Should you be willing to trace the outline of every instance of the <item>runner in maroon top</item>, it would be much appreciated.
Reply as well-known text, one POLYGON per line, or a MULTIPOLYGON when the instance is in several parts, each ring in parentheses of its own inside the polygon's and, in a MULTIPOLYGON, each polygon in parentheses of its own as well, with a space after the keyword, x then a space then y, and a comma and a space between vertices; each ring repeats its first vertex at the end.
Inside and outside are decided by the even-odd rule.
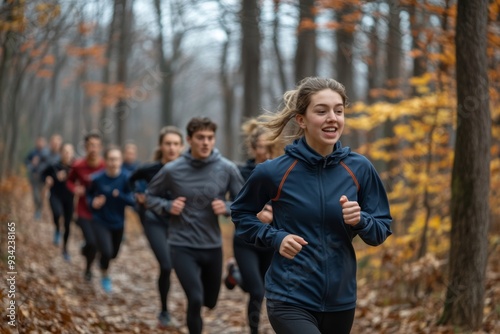
POLYGON ((72 166, 67 182, 68 189, 73 192, 78 199, 77 210, 77 224, 81 228, 85 240, 85 244, 81 251, 86 260, 85 280, 90 281, 92 277, 91 266, 95 257, 97 252, 96 241, 92 226, 92 215, 87 202, 85 194, 86 190, 90 184, 90 175, 95 172, 104 169, 105 165, 101 156, 102 146, 101 138, 99 134, 92 132, 85 136, 84 140, 86 155, 85 157, 77 160, 72 166))

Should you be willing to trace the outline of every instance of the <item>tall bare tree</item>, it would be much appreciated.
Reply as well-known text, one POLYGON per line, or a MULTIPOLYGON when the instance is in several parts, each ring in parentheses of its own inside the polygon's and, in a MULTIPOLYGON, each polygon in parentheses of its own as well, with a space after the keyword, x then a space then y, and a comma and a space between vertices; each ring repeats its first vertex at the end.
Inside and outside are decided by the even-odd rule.
MULTIPOLYGON (((336 79, 344 85, 347 93, 351 101, 355 101, 357 98, 356 90, 354 86, 354 65, 353 61, 354 53, 354 35, 357 22, 354 21, 353 17, 353 13, 359 9, 348 2, 345 2, 337 13, 338 22, 342 22, 335 34, 337 47, 336 58, 336 63, 335 61, 337 75, 336 79)), ((360 146, 360 134, 352 128, 344 137, 346 143, 354 149, 360 146)))
MULTIPOLYGON (((160 72, 165 76, 170 72, 169 66, 170 60, 166 58, 164 47, 164 27, 162 17, 162 8, 160 0, 154 0, 154 3, 156 11, 156 17, 158 29, 158 57, 160 72)), ((172 87, 169 81, 165 80, 164 76, 161 88, 161 100, 160 111, 162 126, 164 125, 173 124, 172 105, 172 95, 173 97, 172 87)))
POLYGON ((234 117, 235 95, 234 90, 235 84, 234 80, 235 74, 230 69, 229 64, 229 50, 231 43, 231 39, 232 31, 225 19, 228 15, 228 11, 221 6, 222 11, 220 20, 220 24, 226 35, 226 39, 223 45, 220 62, 219 75, 223 99, 223 110, 224 120, 223 127, 226 138, 225 152, 225 156, 229 157, 233 156, 235 138, 235 134, 232 126, 234 117))
POLYGON ((368 35, 369 40, 368 45, 368 54, 366 58, 368 70, 367 79, 367 102, 371 104, 371 103, 375 103, 378 99, 378 94, 373 93, 380 88, 380 63, 379 59, 380 51, 380 41, 378 31, 379 21, 376 15, 373 19, 374 21, 372 26, 368 35))
POLYGON ((109 26, 108 37, 105 55, 107 61, 102 70, 102 82, 105 88, 103 90, 101 94, 101 109, 100 114, 99 127, 103 140, 106 145, 110 143, 111 139, 109 133, 112 129, 111 125, 112 123, 109 117, 109 109, 104 100, 106 99, 110 85, 112 81, 111 75, 112 69, 112 64, 114 64, 113 57, 115 52, 118 28, 117 24, 119 21, 118 17, 120 9, 119 8, 120 4, 118 1, 114 1, 113 6, 113 13, 111 22, 109 26))
MULTIPOLYGON (((120 24, 120 35, 117 52, 117 82, 126 88, 127 80, 127 66, 130 50, 130 36, 132 20, 132 0, 114 0, 119 3, 120 12, 119 14, 120 24)), ((119 99, 116 106, 116 122, 117 124, 116 139, 117 144, 123 145, 125 141, 125 126, 127 107, 126 97, 122 95, 119 99)))
MULTIPOLYGON (((425 53, 426 42, 423 39, 423 27, 425 27, 425 23, 427 16, 424 10, 424 6, 421 5, 419 0, 411 0, 408 6, 408 10, 410 22, 410 26, 412 38, 412 49, 415 53, 413 60, 413 72, 412 76, 417 77, 421 76, 426 72, 427 68, 425 53)), ((418 95, 416 88, 414 88, 412 94, 413 95, 418 95)))
POLYGON ((355 26, 356 22, 352 22, 352 19, 345 19, 351 17, 352 17, 353 12, 360 9, 347 2, 342 5, 342 8, 337 13, 338 22, 342 22, 335 34, 337 47, 336 60, 336 66, 337 78, 345 87, 350 97, 354 100, 356 99, 354 85, 354 67, 353 60, 354 38, 355 26))
POLYGON ((299 16, 297 44, 295 59, 295 80, 296 82, 308 76, 312 76, 316 75, 317 69, 317 57, 316 34, 315 20, 316 16, 314 10, 315 0, 299 0, 299 16))
POLYGON ((188 29, 183 21, 185 7, 189 5, 189 2, 171 0, 166 1, 169 5, 169 27, 170 34, 169 38, 165 38, 165 26, 163 23, 163 16, 162 1, 158 0, 154 0, 156 12, 157 25, 159 30, 157 42, 158 44, 158 58, 162 81, 160 89, 161 93, 161 107, 160 114, 161 126, 165 125, 174 124, 174 112, 173 108, 174 94, 174 81, 185 63, 182 62, 182 51, 181 46, 188 29))
MULTIPOLYGON (((0 153, 3 158, 0 167, 0 177, 2 178, 11 172, 8 159, 4 158, 8 155, 10 144, 12 140, 11 132, 12 126, 11 119, 15 116, 10 107, 12 96, 10 89, 9 80, 12 76, 12 62, 19 43, 18 38, 19 33, 9 28, 2 36, 2 51, 0 63, 0 95, 2 98, 0 101, 0 127, 1 131, 0 148, 0 153)), ((16 17, 16 13, 20 13, 20 9, 21 5, 20 1, 5 1, 1 4, 2 10, 1 19, 6 22, 12 22, 21 18, 16 17)))
POLYGON ((441 322, 451 324, 473 330, 479 329, 482 324, 485 292, 485 276, 488 254, 488 233, 490 221, 489 203, 490 179, 491 116, 489 105, 489 88, 487 70, 487 40, 488 0, 458 0, 455 38, 456 48, 457 107, 457 122, 455 151, 452 175, 451 216, 452 220, 450 253, 449 258, 449 283, 441 322))
POLYGON ((244 85, 242 113, 243 117, 249 118, 258 115, 261 107, 260 102, 260 71, 261 53, 260 51, 261 37, 259 25, 260 9, 258 0, 242 0, 241 15, 242 40, 241 45, 241 66, 243 74, 243 81, 244 85))
MULTIPOLYGON (((401 22, 400 15, 401 9, 397 0, 388 0, 389 10, 388 33, 386 47, 387 45, 386 80, 386 88, 395 94, 400 88, 402 65, 402 35, 400 26, 401 22)), ((397 102, 402 99, 400 97, 389 95, 388 100, 392 102, 397 102)))
POLYGON ((276 63, 279 76, 279 80, 280 86, 278 91, 283 92, 287 90, 287 78, 285 70, 284 57, 281 50, 279 39, 280 17, 279 13, 281 0, 274 0, 274 5, 273 10, 274 8, 273 31, 272 36, 274 50, 276 58, 276 63))

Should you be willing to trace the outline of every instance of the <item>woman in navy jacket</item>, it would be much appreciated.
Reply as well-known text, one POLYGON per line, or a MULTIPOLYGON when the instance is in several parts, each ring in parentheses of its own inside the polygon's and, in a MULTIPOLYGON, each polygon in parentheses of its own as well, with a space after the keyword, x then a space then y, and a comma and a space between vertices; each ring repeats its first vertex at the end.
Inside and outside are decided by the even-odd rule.
POLYGON ((285 106, 279 113, 267 116, 266 126, 272 130, 274 139, 280 136, 290 120, 294 119, 298 126, 295 142, 285 148, 285 155, 258 165, 231 206, 232 218, 236 228, 236 235, 251 244, 262 247, 273 247, 276 251, 266 277, 266 294, 269 319, 276 333, 349 333, 353 324, 356 302, 356 260, 352 239, 358 234, 366 244, 375 246, 380 244, 391 234, 390 225, 392 220, 386 193, 380 178, 372 165, 364 156, 351 152, 350 148, 342 146, 339 140, 344 128, 344 113, 347 102, 344 86, 333 79, 310 77, 300 82, 296 89, 285 93, 284 98, 285 106), (271 200, 274 215, 272 224, 262 224, 255 215, 271 200))

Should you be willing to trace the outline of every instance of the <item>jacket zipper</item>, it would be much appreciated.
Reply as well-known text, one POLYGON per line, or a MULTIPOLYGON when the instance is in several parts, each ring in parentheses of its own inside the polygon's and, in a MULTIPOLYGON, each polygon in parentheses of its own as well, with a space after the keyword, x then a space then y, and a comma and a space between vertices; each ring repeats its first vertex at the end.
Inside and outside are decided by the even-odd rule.
MULTIPOLYGON (((321 214, 321 226, 323 230, 322 232, 326 232, 325 219, 325 206, 326 206, 324 194, 323 182, 322 182, 324 170, 326 167, 327 159, 323 157, 323 168, 319 167, 319 186, 320 192, 321 214)), ((324 272, 323 276, 325 279, 325 291, 322 302, 321 309, 324 313, 329 287, 327 275, 328 277, 328 261, 322 261, 324 266, 324 272)), ((326 233, 321 233, 322 237, 322 246, 326 256, 326 233)))

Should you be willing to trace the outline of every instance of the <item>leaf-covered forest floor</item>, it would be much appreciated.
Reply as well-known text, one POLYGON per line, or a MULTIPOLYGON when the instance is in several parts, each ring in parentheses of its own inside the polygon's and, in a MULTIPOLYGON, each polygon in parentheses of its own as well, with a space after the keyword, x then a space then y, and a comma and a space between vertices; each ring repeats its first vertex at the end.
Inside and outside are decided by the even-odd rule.
MULTIPOLYGON (((89 283, 83 280, 84 259, 79 253, 79 247, 83 241, 78 226, 72 224, 69 246, 71 262, 63 260, 60 249, 52 244, 53 227, 47 202, 41 220, 34 220, 30 190, 24 179, 18 179, 0 188, 0 246, 2 280, 0 293, 1 311, 0 333, 188 333, 185 323, 185 295, 173 272, 168 304, 170 313, 182 325, 177 329, 158 329, 156 317, 159 309, 159 299, 156 287, 158 265, 142 232, 142 228, 133 211, 128 213, 125 236, 118 258, 111 263, 110 272, 113 282, 113 292, 108 295, 101 290, 97 262, 94 268, 94 279, 89 283), (6 281, 7 271, 7 222, 16 222, 16 262, 15 301, 17 309, 15 328, 8 324, 8 304, 10 300, 6 281)), ((431 257, 415 265, 415 275, 423 286, 417 287, 410 282, 399 282, 392 280, 358 277, 358 304, 353 333, 462 333, 450 326, 436 326, 442 308, 445 284, 433 282, 444 275, 441 261, 431 257)), ((204 333, 248 333, 245 313, 247 296, 238 288, 231 291, 222 286, 216 309, 203 311, 204 333)), ((488 267, 486 300, 483 329, 474 333, 500 333, 500 257, 497 251, 492 251, 488 267)), ((231 243, 233 228, 231 222, 221 221, 224 238, 224 258, 232 256, 231 243)), ((263 307, 261 334, 273 333, 263 307)), ((390 259, 386 260, 380 270, 392 270, 390 259)))

